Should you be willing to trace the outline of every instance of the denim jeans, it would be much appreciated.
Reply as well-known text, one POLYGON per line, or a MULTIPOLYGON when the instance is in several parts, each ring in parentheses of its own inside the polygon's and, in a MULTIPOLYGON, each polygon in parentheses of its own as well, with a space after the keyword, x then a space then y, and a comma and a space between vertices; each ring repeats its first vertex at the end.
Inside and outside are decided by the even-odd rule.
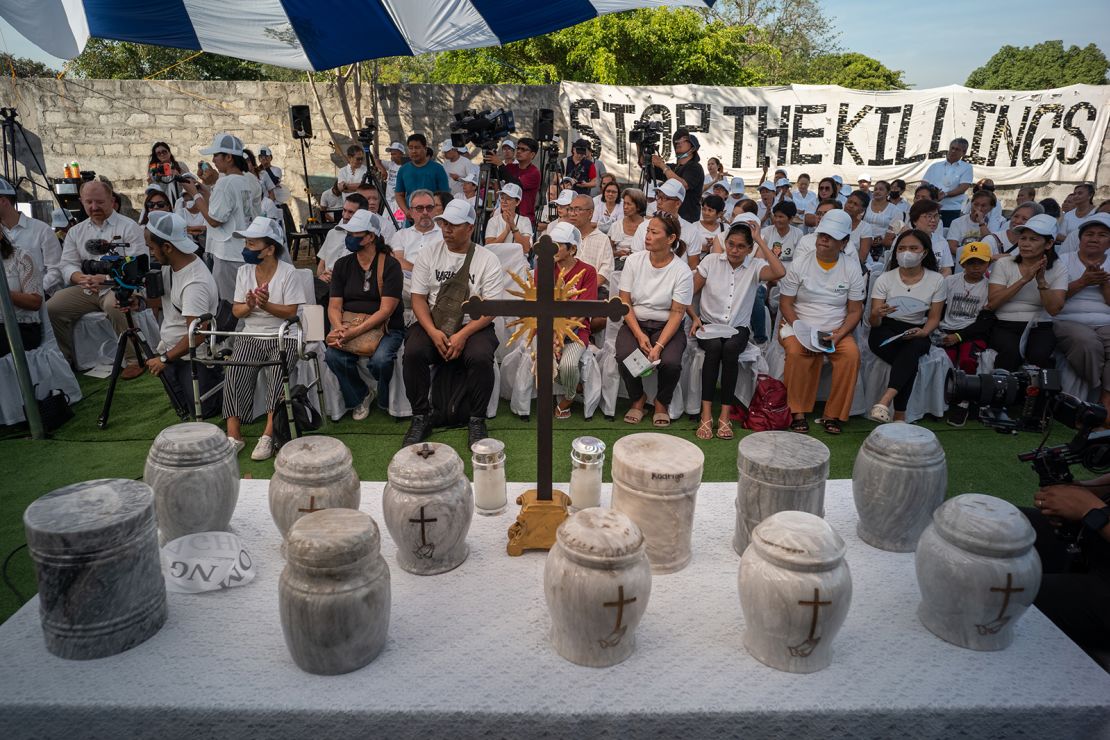
MULTIPOLYGON (((346 408, 351 409, 363 401, 370 390, 359 373, 359 365, 363 357, 329 346, 326 351, 325 362, 337 378, 346 408)), ((379 408, 388 409, 389 387, 393 371, 395 358, 404 340, 405 329, 390 329, 382 338, 376 351, 369 359, 369 368, 371 376, 378 384, 377 400, 379 408)))

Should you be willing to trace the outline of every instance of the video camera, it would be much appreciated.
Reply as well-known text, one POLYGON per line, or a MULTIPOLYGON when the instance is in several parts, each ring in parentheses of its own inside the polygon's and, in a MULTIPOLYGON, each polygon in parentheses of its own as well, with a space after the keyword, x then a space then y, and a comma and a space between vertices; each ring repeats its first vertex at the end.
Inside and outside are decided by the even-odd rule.
POLYGON ((172 163, 163 163, 151 166, 151 176, 154 181, 162 184, 179 183, 185 182, 186 178, 184 178, 179 174, 175 174, 172 163))
POLYGON ((513 112, 499 108, 495 110, 478 111, 469 109, 454 114, 454 120, 451 124, 451 138, 452 146, 463 147, 469 142, 487 152, 493 151, 500 140, 516 130, 513 112))
POLYGON ((87 275, 106 275, 114 282, 112 288, 120 305, 126 306, 135 292, 140 291, 148 298, 157 298, 165 295, 160 266, 154 263, 153 268, 148 255, 127 256, 121 253, 130 248, 130 244, 117 241, 111 242, 101 239, 94 239, 86 242, 85 247, 90 253, 100 255, 98 259, 86 259, 81 262, 81 272, 87 275))
POLYGON ((361 145, 364 149, 371 146, 376 139, 377 131, 377 125, 375 120, 371 116, 364 118, 364 126, 356 131, 356 137, 361 145))
POLYGON ((641 154, 645 156, 650 156, 658 151, 658 146, 662 138, 663 126, 662 121, 648 120, 638 120, 633 123, 629 136, 629 142, 638 146, 641 154))

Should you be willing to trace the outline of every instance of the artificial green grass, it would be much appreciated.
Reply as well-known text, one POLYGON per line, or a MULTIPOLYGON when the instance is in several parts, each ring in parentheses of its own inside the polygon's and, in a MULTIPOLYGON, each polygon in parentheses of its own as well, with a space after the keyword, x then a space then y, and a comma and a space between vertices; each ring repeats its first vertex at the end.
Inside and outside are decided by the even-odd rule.
MULTIPOLYGON (((24 543, 22 512, 34 499, 63 485, 101 477, 142 478, 145 455, 158 431, 178 421, 168 404, 160 383, 148 375, 118 385, 107 430, 96 427, 108 382, 80 377, 85 398, 74 407, 75 417, 47 441, 30 441, 24 427, 0 428, 0 454, 4 462, 0 501, 0 560, 24 543)), ((949 472, 949 496, 973 491, 991 494, 1019 504, 1027 504, 1038 481, 1028 466, 1015 460, 1017 453, 1037 446, 1039 434, 1001 435, 972 420, 959 430, 936 420, 920 423, 936 433, 946 452, 949 472)), ((357 472, 362 480, 382 481, 408 423, 393 420, 376 409, 366 421, 356 423, 348 416, 338 422, 328 422, 318 433, 335 436, 351 447, 357 472)), ((618 438, 633 431, 654 431, 649 418, 634 428, 618 419, 609 423, 598 412, 590 422, 583 419, 578 405, 571 419, 555 422, 553 460, 554 481, 568 481, 570 472, 569 450, 572 439, 583 434, 598 437, 611 448, 618 438)), ((509 481, 533 482, 536 468, 535 422, 518 419, 503 403, 498 416, 488 422, 490 436, 505 441, 509 481)), ((695 422, 683 418, 662 431, 689 439, 705 452, 704 481, 736 481, 736 441, 697 440, 695 422)), ((854 418, 839 437, 828 435, 813 424, 812 436, 826 444, 831 451, 831 479, 850 478, 857 449, 876 424, 854 418)), ((273 461, 253 462, 248 455, 264 425, 258 423, 243 427, 248 444, 239 457, 242 476, 263 479, 272 476, 273 461)), ((36 591, 32 567, 25 549, 13 555, 7 575, 25 599, 36 591)), ((451 445, 470 466, 465 429, 438 431, 431 439, 451 445)), ((6 620, 22 603, 7 587, 0 588, 0 621, 6 620)), ((1068 440, 1069 431, 1057 426, 1049 442, 1058 443, 1068 440)), ((748 433, 737 429, 738 438, 748 433)))

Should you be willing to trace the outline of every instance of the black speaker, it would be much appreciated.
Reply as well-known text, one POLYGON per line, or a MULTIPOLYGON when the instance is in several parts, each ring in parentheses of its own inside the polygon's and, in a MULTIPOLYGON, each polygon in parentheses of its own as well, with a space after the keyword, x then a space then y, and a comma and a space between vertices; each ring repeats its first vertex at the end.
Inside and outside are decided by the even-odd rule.
POLYGON ((290 107, 290 116, 292 135, 294 139, 313 138, 310 110, 309 105, 294 105, 290 107))
POLYGON ((533 134, 536 139, 541 142, 549 142, 554 140, 554 121, 555 113, 553 109, 537 109, 533 134))

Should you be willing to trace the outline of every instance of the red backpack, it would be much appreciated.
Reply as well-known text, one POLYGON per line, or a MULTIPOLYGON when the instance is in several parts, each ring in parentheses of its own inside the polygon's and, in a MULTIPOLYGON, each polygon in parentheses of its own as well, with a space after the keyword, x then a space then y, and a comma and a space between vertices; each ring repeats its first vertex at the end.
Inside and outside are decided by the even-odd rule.
POLYGON ((743 424, 745 428, 755 431, 787 430, 793 418, 787 402, 787 390, 782 382, 766 374, 760 374, 749 406, 747 418, 743 424))

